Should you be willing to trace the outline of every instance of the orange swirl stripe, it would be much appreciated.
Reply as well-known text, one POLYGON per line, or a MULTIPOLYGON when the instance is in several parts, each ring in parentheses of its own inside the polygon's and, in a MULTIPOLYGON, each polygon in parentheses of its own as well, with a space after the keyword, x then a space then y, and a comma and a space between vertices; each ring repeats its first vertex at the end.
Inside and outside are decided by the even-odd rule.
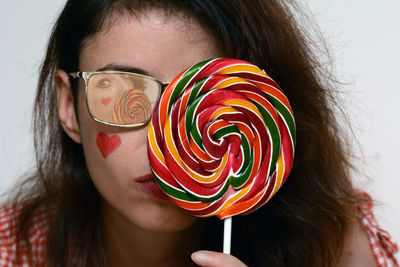
MULTIPOLYGON (((240 214, 249 214, 269 201, 287 179, 293 164, 296 131, 293 113, 288 100, 281 89, 265 72, 254 65, 242 60, 227 58, 218 58, 198 63, 178 75, 169 85, 163 93, 157 106, 154 111, 148 130, 148 153, 152 171, 159 185, 175 204, 199 217, 217 216, 222 219, 240 214)), ((125 118, 119 106, 116 119, 125 118)))

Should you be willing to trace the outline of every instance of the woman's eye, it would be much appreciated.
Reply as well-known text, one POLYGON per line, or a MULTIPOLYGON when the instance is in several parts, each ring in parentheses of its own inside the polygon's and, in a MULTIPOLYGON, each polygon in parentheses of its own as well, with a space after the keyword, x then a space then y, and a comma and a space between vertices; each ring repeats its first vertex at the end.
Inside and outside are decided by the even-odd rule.
POLYGON ((110 86, 111 82, 107 79, 101 79, 103 80, 99 80, 96 85, 96 87, 101 88, 106 88, 110 86))

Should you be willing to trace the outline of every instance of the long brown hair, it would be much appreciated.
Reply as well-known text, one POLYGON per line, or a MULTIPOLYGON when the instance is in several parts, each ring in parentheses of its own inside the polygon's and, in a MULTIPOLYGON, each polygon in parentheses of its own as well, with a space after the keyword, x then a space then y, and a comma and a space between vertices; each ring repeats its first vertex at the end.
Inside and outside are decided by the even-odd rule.
MULTIPOLYGON (((251 266, 336 266, 341 255, 348 227, 355 216, 355 205, 359 200, 354 192, 349 176, 351 166, 345 136, 334 117, 338 106, 335 84, 329 75, 325 65, 321 63, 315 52, 322 43, 313 43, 310 37, 314 35, 305 30, 311 25, 303 25, 296 18, 304 16, 293 1, 273 0, 164 0, 89 0, 85 1, 69 0, 59 17, 52 32, 44 62, 41 69, 34 111, 34 125, 37 171, 27 180, 14 201, 26 201, 19 220, 17 234, 19 247, 29 247, 28 230, 35 210, 41 207, 54 210, 54 214, 49 218, 49 230, 47 236, 47 266, 70 266, 74 255, 78 260, 79 266, 107 266, 99 219, 101 215, 100 196, 91 180, 86 167, 81 146, 73 142, 65 133, 60 125, 57 114, 56 94, 53 83, 55 69, 62 68, 68 72, 77 71, 80 50, 84 41, 106 27, 113 12, 127 12, 134 15, 146 8, 156 7, 164 9, 169 15, 184 14, 196 18, 215 38, 228 56, 247 60, 265 70, 282 88, 292 104, 297 126, 297 141, 294 167, 286 183, 271 201, 253 214, 235 217, 232 254, 251 266)), ((220 249, 211 244, 219 244, 220 225, 215 219, 203 220, 213 235, 207 235, 208 249, 220 249)))

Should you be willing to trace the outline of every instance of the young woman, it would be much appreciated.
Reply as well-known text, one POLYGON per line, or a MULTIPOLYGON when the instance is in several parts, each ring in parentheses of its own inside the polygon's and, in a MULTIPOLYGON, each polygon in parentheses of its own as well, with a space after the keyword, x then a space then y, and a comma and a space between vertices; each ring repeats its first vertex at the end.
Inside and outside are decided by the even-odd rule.
MULTIPOLYGON (((11 202, 1 209, 0 264, 6 266, 28 263, 33 266, 191 266, 196 264, 204 266, 385 266, 393 256, 395 245, 379 239, 371 246, 370 240, 385 234, 373 225, 373 216, 370 211, 371 199, 353 188, 349 175, 350 165, 346 148, 346 141, 334 118, 335 98, 332 83, 328 80, 312 51, 308 37, 294 19, 293 12, 298 12, 293 1, 193 0, 107 0, 69 0, 55 24, 41 71, 35 105, 35 144, 37 160, 37 172, 27 179, 11 202), (232 255, 221 254, 221 222, 215 218, 197 219, 168 201, 156 186, 150 170, 146 145, 147 127, 125 127, 111 126, 98 121, 98 116, 107 106, 107 99, 97 108, 92 105, 90 95, 92 85, 84 82, 86 72, 127 72, 141 80, 157 84, 159 90, 184 69, 200 61, 216 57, 230 57, 244 59, 264 69, 282 88, 292 104, 297 126, 297 141, 294 167, 286 183, 270 202, 251 215, 236 217, 233 232, 232 255), (112 149, 104 149, 102 141, 114 138, 112 149)), ((98 79, 98 87, 107 87, 109 82, 98 79)))

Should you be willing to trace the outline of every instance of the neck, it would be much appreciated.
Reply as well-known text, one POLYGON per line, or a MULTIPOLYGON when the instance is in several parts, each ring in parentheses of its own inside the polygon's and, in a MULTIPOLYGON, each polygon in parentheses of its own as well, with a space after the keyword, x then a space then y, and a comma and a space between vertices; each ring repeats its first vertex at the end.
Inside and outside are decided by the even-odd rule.
POLYGON ((154 232, 143 230, 133 223, 129 221, 121 215, 108 213, 103 216, 104 228, 104 241, 106 254, 112 266, 145 266, 149 267, 154 266, 194 266, 190 259, 190 254, 195 250, 199 248, 200 244, 195 242, 199 237, 201 230, 200 224, 196 222, 188 228, 180 231, 172 232, 154 232))

